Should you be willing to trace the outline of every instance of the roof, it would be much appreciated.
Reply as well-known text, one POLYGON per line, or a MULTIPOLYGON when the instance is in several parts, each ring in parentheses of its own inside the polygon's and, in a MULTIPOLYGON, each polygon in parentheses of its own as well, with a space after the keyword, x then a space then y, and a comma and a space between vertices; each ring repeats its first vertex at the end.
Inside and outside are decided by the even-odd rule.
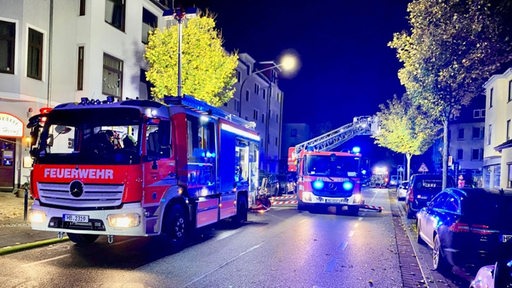
POLYGON ((499 152, 502 152, 502 150, 512 147, 512 139, 510 139, 506 141, 501 144, 497 145, 499 146, 494 147, 495 150, 499 152))

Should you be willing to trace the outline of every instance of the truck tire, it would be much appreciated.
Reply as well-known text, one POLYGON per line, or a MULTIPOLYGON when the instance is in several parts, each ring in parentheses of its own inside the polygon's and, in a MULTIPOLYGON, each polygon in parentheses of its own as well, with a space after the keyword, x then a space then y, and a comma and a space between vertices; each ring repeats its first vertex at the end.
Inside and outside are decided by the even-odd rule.
POLYGON ((96 241, 96 240, 99 236, 100 235, 84 234, 79 234, 71 233, 67 233, 68 238, 78 246, 86 246, 91 244, 96 241))
POLYGON ((165 215, 164 221, 163 234, 165 240, 172 252, 176 252, 181 251, 184 247, 186 240, 188 225, 184 208, 179 204, 173 204, 170 209, 165 215))
POLYGON ((246 222, 247 221, 248 207, 248 203, 247 199, 245 195, 240 195, 237 200, 237 210, 236 214, 233 218, 234 221, 233 221, 235 225, 239 226, 246 222))

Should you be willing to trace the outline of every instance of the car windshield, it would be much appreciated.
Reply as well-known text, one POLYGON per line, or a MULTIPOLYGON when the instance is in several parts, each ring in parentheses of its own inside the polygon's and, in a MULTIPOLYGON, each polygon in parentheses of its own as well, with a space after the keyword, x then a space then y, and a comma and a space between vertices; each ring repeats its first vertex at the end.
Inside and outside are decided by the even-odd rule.
POLYGON ((351 156, 342 156, 334 154, 329 155, 309 155, 305 157, 305 170, 308 175, 326 176, 343 177, 354 177, 358 175, 359 158, 351 156))
POLYGON ((72 164, 128 164, 140 162, 140 123, 142 119, 138 110, 129 108, 109 109, 98 109, 91 109, 55 110, 49 114, 42 132, 35 156, 39 163, 72 164))

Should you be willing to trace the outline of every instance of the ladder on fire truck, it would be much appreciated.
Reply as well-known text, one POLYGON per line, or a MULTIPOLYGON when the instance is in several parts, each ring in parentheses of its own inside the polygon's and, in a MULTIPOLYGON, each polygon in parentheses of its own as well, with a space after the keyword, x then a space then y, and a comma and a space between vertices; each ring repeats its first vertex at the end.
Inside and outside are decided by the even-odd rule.
POLYGON ((292 156, 293 159, 287 159, 289 160, 295 161, 297 155, 304 149, 311 149, 314 151, 328 151, 333 149, 356 136, 363 135, 371 135, 377 131, 378 127, 378 119, 374 116, 361 116, 353 118, 353 122, 345 125, 314 138, 298 144, 293 147, 292 156))

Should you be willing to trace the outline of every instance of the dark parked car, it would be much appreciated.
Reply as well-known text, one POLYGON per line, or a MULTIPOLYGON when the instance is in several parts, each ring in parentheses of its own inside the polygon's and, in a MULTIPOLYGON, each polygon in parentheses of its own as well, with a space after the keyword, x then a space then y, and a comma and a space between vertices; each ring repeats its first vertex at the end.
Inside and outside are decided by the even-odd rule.
POLYGON ((276 196, 280 195, 280 186, 279 181, 276 175, 274 174, 260 174, 259 178, 259 187, 265 189, 266 189, 266 193, 267 193, 271 196, 276 196))
POLYGON ((448 270, 454 265, 465 269, 469 272, 473 272, 483 265, 493 264, 499 259, 497 255, 504 254, 505 243, 512 240, 512 193, 507 193, 481 188, 447 188, 435 196, 428 204, 417 213, 417 223, 418 243, 426 244, 433 249, 432 257, 434 269, 441 271, 448 270))
POLYGON ((405 200, 407 194, 408 184, 409 186, 409 181, 403 181, 397 186, 396 190, 397 196, 397 200, 401 201, 405 200))
MULTIPOLYGON (((410 179, 405 200, 405 209, 407 213, 407 218, 413 219, 418 211, 422 208, 438 193, 442 190, 442 175, 434 174, 413 174, 410 179)), ((455 182, 451 176, 447 176, 447 187, 455 187, 455 182)))

